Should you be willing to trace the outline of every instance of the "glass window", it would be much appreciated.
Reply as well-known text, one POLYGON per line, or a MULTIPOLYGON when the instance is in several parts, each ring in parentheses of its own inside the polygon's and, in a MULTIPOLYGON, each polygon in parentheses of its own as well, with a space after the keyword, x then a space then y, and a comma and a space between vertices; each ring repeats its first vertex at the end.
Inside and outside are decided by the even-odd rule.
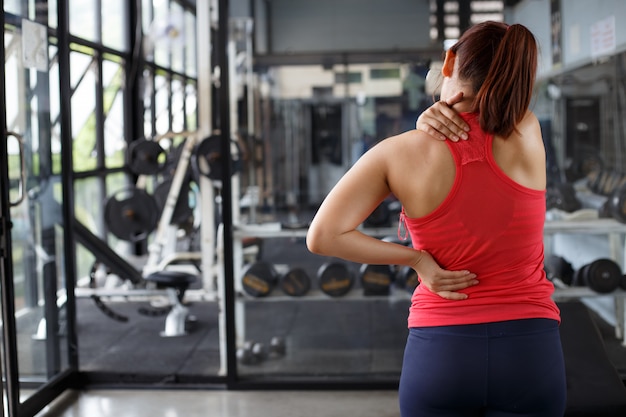
MULTIPOLYGON (((76 86, 71 100, 72 122, 73 150, 73 157, 74 171, 81 172, 95 169, 97 165, 96 157, 96 122, 95 118, 96 104, 96 93, 97 77, 95 65, 90 65, 84 73, 76 86)), ((85 58, 80 54, 72 51, 70 61, 74 63, 74 57, 85 58)))
MULTIPOLYGON (((49 70, 50 76, 51 93, 50 100, 50 117, 53 124, 58 124, 60 121, 60 103, 59 80, 59 67, 57 59, 52 59, 49 64, 50 68, 49 70)), ((58 50, 56 46, 50 45, 49 50, 49 54, 52 58, 57 56, 58 50)))
POLYGON ((172 80, 171 87, 172 90, 171 95, 172 128, 172 131, 177 132, 185 130, 185 111, 184 90, 184 86, 178 77, 172 80))
MULTIPOLYGON (((7 33, 5 36, 5 50, 6 50, 4 71, 5 81, 7 92, 7 97, 18 97, 19 101, 24 95, 18 91, 19 86, 23 86, 23 81, 19 81, 23 75, 22 71, 18 71, 20 64, 19 56, 17 47, 21 41, 21 37, 15 34, 7 33)), ((19 122, 18 118, 21 114, 22 105, 18 102, 14 101, 12 106, 8 101, 6 108, 6 113, 7 127, 9 131, 15 131, 19 122)))
POLYGON ((57 28, 58 24, 57 7, 57 0, 49 0, 47 1, 48 11, 48 25, 52 28, 57 28))
POLYGON ((185 60, 186 58, 185 73, 189 76, 197 76, 196 45, 196 16, 189 12, 185 12, 185 49, 185 60))
POLYGON ((171 70, 182 73, 185 71, 185 58, 187 47, 185 43, 186 39, 185 14, 181 6, 172 2, 168 19, 168 26, 167 35, 165 39, 169 47, 171 55, 171 70))
POLYGON ((21 15, 22 10, 21 6, 22 2, 21 0, 5 0, 4 3, 4 11, 5 13, 9 13, 17 15, 21 15))
POLYGON ((400 78, 400 68, 372 68, 370 71, 370 79, 396 79, 400 78))
POLYGON ((57 4, 57 0, 40 1, 6 0, 4 2, 4 12, 8 15, 13 15, 25 18, 48 26, 52 28, 56 28, 58 23, 56 14, 57 4), (44 13, 40 13, 47 8, 47 17, 44 13))
POLYGON ((93 53, 91 50, 85 48, 81 48, 77 45, 72 45, 75 49, 79 49, 86 53, 81 53, 75 52, 70 55, 70 65, 71 69, 70 74, 70 80, 71 88, 75 89, 80 81, 84 77, 86 72, 89 70, 89 66, 93 64, 94 60, 93 53))
MULTIPOLYGON (((101 237, 103 233, 101 221, 103 211, 103 207, 106 202, 103 196, 102 183, 101 179, 94 177, 78 180, 74 182, 75 202, 75 214, 77 221, 95 236, 101 237)), ((88 288, 96 284, 91 280, 95 277, 92 269, 98 266, 96 263, 96 257, 91 251, 81 244, 76 244, 77 288, 88 288)), ((78 317, 82 313, 78 311, 78 317)), ((82 341, 79 345, 83 345, 82 341)))
POLYGON ((198 129, 197 110, 197 89, 195 83, 189 82, 186 86, 185 96, 186 104, 185 103, 186 111, 186 123, 187 129, 192 131, 198 129))
POLYGON ((361 83, 362 81, 362 73, 360 72, 336 72, 335 75, 335 83, 339 84, 344 83, 361 83))
POLYGON ((152 71, 145 69, 143 73, 144 94, 143 97, 143 115, 144 137, 150 137, 155 134, 155 129, 154 127, 152 113, 154 109, 154 79, 152 71))
POLYGON ((96 10, 96 0, 69 0, 69 19, 70 33, 78 37, 94 42, 100 42, 100 27, 101 23, 99 10, 96 10))
POLYGON ((147 36, 147 50, 146 52, 148 60, 152 60, 156 65, 168 68, 170 67, 170 46, 172 39, 176 37, 179 28, 176 24, 175 19, 170 15, 166 2, 159 2, 154 8, 154 18, 150 24, 147 36))
POLYGON ((102 2, 102 41, 103 45, 121 51, 128 51, 129 39, 127 16, 128 9, 126 0, 108 0, 102 2))
POLYGON ((157 74, 155 78, 155 117, 156 115, 155 125, 157 134, 163 134, 170 130, 171 124, 170 122, 171 118, 170 86, 167 77, 157 74))
POLYGON ((152 0, 141 0, 142 6, 142 11, 141 15, 142 21, 141 23, 144 34, 149 32, 151 23, 154 17, 153 13, 152 0))
POLYGON ((124 102, 123 98, 125 93, 124 86, 125 76, 124 71, 124 67, 116 62, 108 60, 103 60, 103 80, 104 94, 103 98, 104 136, 105 164, 107 168, 119 167, 123 166, 125 162, 124 155, 126 144, 124 137, 124 102))

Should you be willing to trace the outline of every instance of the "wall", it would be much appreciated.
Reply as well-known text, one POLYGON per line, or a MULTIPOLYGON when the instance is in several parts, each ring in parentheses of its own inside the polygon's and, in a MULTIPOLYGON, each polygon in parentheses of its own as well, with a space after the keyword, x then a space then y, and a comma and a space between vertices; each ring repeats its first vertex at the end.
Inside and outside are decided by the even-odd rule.
MULTIPOLYGON (((429 32, 430 0, 252 0, 232 0, 231 6, 231 16, 255 16, 256 54, 272 53, 276 54, 357 51, 387 51, 397 49, 413 50, 432 47, 429 32)), ((593 25, 612 16, 626 16, 626 2, 622 0, 523 0, 505 14, 510 21, 524 24, 536 35, 541 48, 540 77, 549 76, 591 63, 597 58, 593 53, 591 29, 593 25), (551 1, 558 3, 562 12, 561 25, 562 58, 560 63, 554 63, 552 58, 551 17, 551 1)), ((609 55, 626 50, 626 28, 616 17, 613 31, 608 32, 615 37, 615 48, 609 55)))
POLYGON ((620 24, 620 16, 626 16, 626 3, 622 0, 564 0, 560 1, 561 15, 561 34, 562 54, 561 63, 554 63, 552 58, 551 35, 551 0, 523 0, 513 10, 511 14, 512 21, 526 25, 536 36, 541 48, 540 77, 547 77, 600 61, 609 56, 626 50, 626 27, 620 24), (597 24, 613 18, 614 25, 606 27, 604 34, 614 38, 614 47, 599 55, 594 54, 598 51, 597 44, 592 43, 592 39, 598 39, 592 35, 592 27, 597 24))
MULTIPOLYGON (((271 30, 268 48, 268 52, 275 53, 300 52, 383 51, 393 49, 416 49, 430 46, 429 27, 429 0, 423 0, 276 0, 266 1, 268 19, 271 30)), ((259 6, 254 12, 262 12, 259 6)), ((257 1, 258 6, 264 4, 257 1)))

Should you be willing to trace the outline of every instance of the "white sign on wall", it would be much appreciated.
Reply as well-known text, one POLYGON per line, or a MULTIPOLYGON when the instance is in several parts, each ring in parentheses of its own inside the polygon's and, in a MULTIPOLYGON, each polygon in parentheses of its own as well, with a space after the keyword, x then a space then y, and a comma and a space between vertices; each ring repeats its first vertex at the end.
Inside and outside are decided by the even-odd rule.
POLYGON ((615 17, 614 16, 610 16, 593 24, 590 29, 591 39, 591 55, 593 58, 604 55, 610 55, 615 52, 616 46, 615 17))
POLYGON ((25 68, 35 68, 36 70, 44 72, 48 70, 48 54, 47 27, 38 23, 23 19, 22 22, 22 62, 25 68))

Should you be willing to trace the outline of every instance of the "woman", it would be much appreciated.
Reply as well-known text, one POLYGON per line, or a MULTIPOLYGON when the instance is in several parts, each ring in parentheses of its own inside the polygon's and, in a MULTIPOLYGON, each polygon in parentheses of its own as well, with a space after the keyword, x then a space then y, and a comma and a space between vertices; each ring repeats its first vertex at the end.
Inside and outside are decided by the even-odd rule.
POLYGON ((536 74, 537 48, 535 38, 524 26, 485 22, 471 27, 447 52, 442 70, 441 101, 452 103, 458 91, 460 101, 452 106, 469 126, 468 139, 455 142, 434 140, 422 130, 412 130, 382 141, 361 157, 336 185, 320 207, 307 233, 308 250, 321 255, 340 257, 358 263, 408 265, 415 270, 424 284, 417 287, 412 297, 408 320, 409 334, 406 345, 399 391, 402 417, 455 416, 559 416, 564 414, 566 394, 564 365, 558 326, 560 322, 559 310, 551 298, 553 287, 543 272, 543 232, 546 182, 545 155, 538 121, 528 109, 536 74), (390 192, 403 204, 399 231, 408 230, 413 248, 377 239, 361 232, 359 226, 390 192))

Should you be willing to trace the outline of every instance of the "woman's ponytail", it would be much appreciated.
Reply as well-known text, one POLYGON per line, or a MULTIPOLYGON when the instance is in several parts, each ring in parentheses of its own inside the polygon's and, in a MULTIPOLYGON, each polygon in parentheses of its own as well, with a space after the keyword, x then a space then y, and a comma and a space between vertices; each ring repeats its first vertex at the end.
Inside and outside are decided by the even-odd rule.
POLYGON ((535 38, 529 30, 522 25, 516 24, 509 26, 499 22, 483 22, 471 27, 451 49, 459 58, 459 76, 472 82, 476 94, 472 110, 479 113, 480 126, 485 131, 505 137, 510 135, 526 113, 532 97, 537 67, 537 46, 535 38))
POLYGON ((531 32, 522 25, 514 24, 507 29, 494 55, 493 60, 486 77, 477 94, 475 104, 480 115, 480 125, 485 130, 505 137, 510 135, 524 116, 530 104, 534 87, 537 64, 537 48, 535 39, 531 32))

